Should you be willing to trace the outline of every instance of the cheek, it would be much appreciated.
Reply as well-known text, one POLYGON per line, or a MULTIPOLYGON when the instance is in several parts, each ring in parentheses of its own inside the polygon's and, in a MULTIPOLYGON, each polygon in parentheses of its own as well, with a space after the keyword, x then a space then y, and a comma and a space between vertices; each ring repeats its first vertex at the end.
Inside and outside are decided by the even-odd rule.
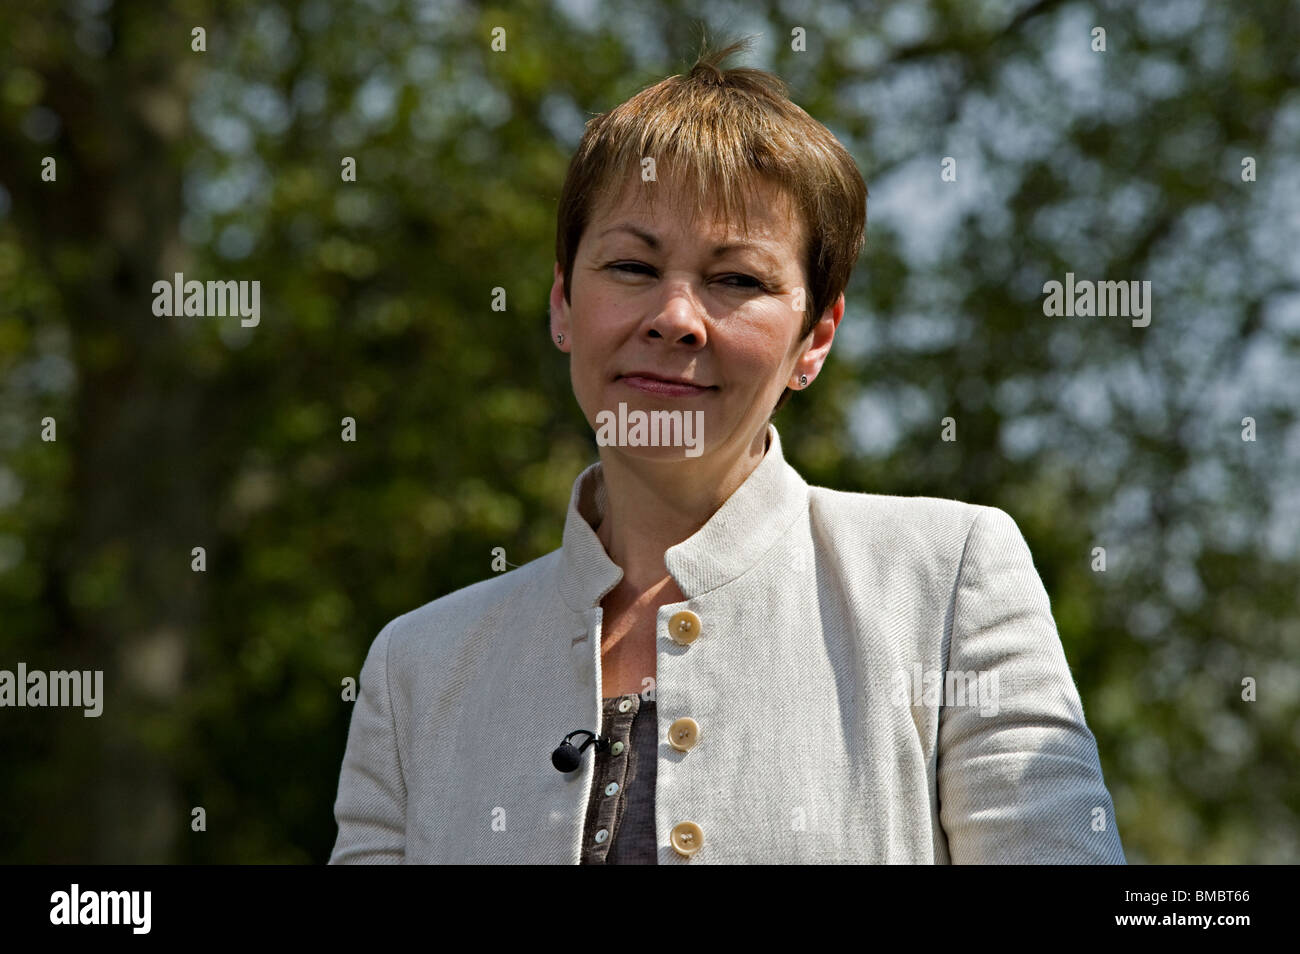
POLYGON ((768 378, 781 372, 790 355, 786 340, 786 328, 767 322, 735 333, 725 344, 729 357, 728 363, 756 386, 766 386, 768 378))
POLYGON ((620 311, 607 297, 587 293, 580 302, 576 295, 572 314, 574 342, 571 359, 571 380, 576 395, 586 402, 596 402, 602 400, 602 393, 616 364, 615 357, 625 336, 621 332, 616 318, 620 311))
POLYGON ((598 287, 585 289, 580 297, 575 295, 573 306, 573 314, 576 327, 582 330, 584 339, 593 342, 602 338, 608 339, 617 335, 621 323, 634 313, 614 290, 598 287))

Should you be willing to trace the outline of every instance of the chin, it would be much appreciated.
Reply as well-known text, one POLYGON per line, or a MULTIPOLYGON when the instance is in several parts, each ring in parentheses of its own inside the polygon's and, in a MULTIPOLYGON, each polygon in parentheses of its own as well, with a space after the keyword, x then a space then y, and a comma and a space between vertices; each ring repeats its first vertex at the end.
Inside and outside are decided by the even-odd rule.
POLYGON ((613 449, 626 456, 653 461, 693 460, 701 457, 706 449, 705 411, 699 408, 645 405, 640 402, 630 403, 624 400, 609 408, 598 410, 593 417, 592 423, 598 447, 613 449))
POLYGON ((609 445, 601 447, 602 452, 613 452, 625 458, 633 459, 645 463, 678 463, 702 460, 707 453, 707 446, 702 443, 692 447, 674 446, 625 446, 609 445))

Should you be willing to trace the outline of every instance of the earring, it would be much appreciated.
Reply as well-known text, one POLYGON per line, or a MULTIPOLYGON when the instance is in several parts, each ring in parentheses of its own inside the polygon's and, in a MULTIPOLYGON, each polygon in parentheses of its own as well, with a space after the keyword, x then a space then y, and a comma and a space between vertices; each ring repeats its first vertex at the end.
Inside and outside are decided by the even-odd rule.
POLYGON ((562 333, 556 335, 556 340, 557 344, 563 344, 564 337, 562 333))
POLYGON ((800 387, 806 387, 808 382, 807 375, 802 373, 800 376, 800 387))

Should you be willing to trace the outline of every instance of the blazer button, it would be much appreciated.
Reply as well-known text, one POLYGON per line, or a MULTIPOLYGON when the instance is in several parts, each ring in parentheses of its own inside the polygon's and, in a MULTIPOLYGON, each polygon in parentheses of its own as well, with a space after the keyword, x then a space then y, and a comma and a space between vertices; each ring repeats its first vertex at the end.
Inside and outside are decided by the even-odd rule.
POLYGON ((680 644, 689 645, 701 634, 701 621, 695 613, 688 610, 676 612, 669 620, 669 636, 680 644))
POLYGON ((668 742, 676 750, 685 752, 694 746, 699 738, 699 727, 696 721, 688 717, 683 717, 676 720, 671 724, 668 735, 668 742))
POLYGON ((676 824, 671 830, 670 839, 673 849, 683 856, 690 857, 702 847, 703 839, 702 830, 696 823, 689 821, 684 821, 676 824))

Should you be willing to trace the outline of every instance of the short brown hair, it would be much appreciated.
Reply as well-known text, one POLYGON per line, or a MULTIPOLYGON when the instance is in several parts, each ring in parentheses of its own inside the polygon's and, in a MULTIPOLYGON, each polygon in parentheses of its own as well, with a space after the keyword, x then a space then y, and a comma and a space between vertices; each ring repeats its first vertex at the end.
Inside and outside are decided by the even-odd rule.
MULTIPOLYGON (((557 210, 556 260, 563 268, 565 300, 571 304, 571 283, 577 247, 594 210, 638 180, 642 157, 653 156, 657 164, 682 176, 682 189, 696 189, 692 218, 711 203, 726 221, 741 220, 747 230, 746 191, 754 177, 773 182, 792 198, 793 208, 805 224, 804 272, 808 282, 805 316, 800 338, 806 337, 824 312, 844 292, 865 240, 867 187, 851 155, 827 129, 789 99, 786 84, 773 73, 751 68, 720 69, 721 62, 749 44, 749 37, 711 53, 703 50, 688 75, 671 75, 608 112, 590 119, 567 171, 557 210)), ((787 387, 772 412, 778 412, 792 393, 787 387)), ((657 190, 646 189, 646 199, 653 205, 657 190)))

